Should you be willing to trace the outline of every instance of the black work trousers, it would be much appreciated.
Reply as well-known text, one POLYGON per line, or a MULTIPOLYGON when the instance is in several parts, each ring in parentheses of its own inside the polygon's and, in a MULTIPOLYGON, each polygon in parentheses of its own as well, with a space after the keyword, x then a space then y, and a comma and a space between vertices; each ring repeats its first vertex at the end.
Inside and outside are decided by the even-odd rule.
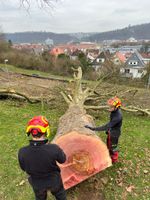
POLYGON ((112 161, 112 163, 118 162, 119 153, 118 150, 118 144, 119 136, 114 136, 109 133, 108 132, 107 139, 107 145, 112 161))
POLYGON ((53 194, 51 195, 55 196, 56 200, 67 200, 66 195, 65 189, 64 188, 62 184, 61 187, 59 189, 55 190, 54 190, 50 188, 44 189, 37 189, 33 188, 33 190, 35 194, 35 200, 46 200, 47 198, 47 194, 48 190, 53 194))
POLYGON ((47 198, 47 192, 49 191, 51 192, 54 197, 55 195, 56 200, 67 200, 66 196, 66 192, 63 185, 62 180, 60 176, 54 176, 52 181, 46 180, 42 183, 40 181, 40 185, 39 183, 36 179, 36 181, 31 179, 33 178, 30 177, 28 178, 29 182, 31 185, 35 194, 35 200, 46 200, 47 198), (40 186, 43 185, 43 187, 40 186))
POLYGON ((109 150, 111 156, 115 151, 118 151, 118 147, 117 149, 118 145, 119 136, 114 136, 109 133, 108 132, 107 139, 107 146, 109 150))

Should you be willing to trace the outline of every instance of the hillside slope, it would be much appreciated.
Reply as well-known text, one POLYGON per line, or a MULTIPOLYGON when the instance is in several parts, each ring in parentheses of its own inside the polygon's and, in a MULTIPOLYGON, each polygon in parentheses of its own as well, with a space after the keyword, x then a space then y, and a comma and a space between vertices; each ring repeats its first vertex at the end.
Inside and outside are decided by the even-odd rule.
POLYGON ((89 41, 97 41, 97 42, 105 40, 111 40, 115 39, 116 40, 125 40, 131 37, 132 37, 138 40, 145 39, 150 39, 150 23, 146 23, 148 24, 137 25, 135 26, 129 26, 125 28, 121 29, 119 29, 112 31, 100 33, 95 34, 89 37, 89 41))
POLYGON ((114 30, 106 32, 98 33, 72 33, 60 34, 49 32, 30 32, 6 33, 5 36, 8 41, 9 39, 14 43, 44 43, 47 38, 48 40, 48 38, 53 40, 54 44, 66 43, 71 42, 87 41, 96 42, 94 41, 99 42, 105 40, 110 40, 117 39, 122 40, 127 39, 131 37, 133 37, 136 39, 150 39, 150 23, 145 24, 137 25, 133 26, 129 26, 125 28, 121 29, 114 30))

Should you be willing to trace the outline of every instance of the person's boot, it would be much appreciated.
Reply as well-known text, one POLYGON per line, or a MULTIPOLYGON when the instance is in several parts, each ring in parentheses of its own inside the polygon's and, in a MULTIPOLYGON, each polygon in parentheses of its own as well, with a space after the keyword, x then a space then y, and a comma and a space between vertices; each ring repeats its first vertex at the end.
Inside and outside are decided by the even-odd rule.
POLYGON ((111 154, 112 163, 114 163, 118 162, 118 158, 119 154, 118 151, 114 151, 116 152, 113 152, 112 156, 111 154))

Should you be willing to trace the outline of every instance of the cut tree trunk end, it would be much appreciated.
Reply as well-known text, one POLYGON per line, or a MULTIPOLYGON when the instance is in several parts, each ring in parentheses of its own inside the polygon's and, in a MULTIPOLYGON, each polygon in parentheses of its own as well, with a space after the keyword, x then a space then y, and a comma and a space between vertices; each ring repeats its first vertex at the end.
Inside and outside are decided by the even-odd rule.
POLYGON ((93 175, 103 170, 111 165, 111 159, 107 148, 105 144, 95 133, 95 132, 88 129, 83 126, 87 125, 94 126, 93 118, 85 113, 87 112, 78 105, 70 105, 66 113, 60 118, 58 130, 53 142, 59 145, 63 149, 67 156, 67 160, 64 164, 60 165, 62 177, 65 189, 69 189, 69 188, 74 186, 88 178, 93 175))

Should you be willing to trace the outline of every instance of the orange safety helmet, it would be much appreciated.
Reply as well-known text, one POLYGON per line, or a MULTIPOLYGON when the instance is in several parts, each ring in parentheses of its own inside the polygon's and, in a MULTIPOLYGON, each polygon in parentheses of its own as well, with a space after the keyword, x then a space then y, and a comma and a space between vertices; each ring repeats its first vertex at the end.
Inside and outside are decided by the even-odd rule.
POLYGON ((43 134, 41 135, 46 134, 48 138, 49 135, 50 137, 50 129, 48 120, 43 116, 36 116, 34 117, 29 121, 27 125, 26 132, 29 137, 30 133, 34 136, 35 136, 39 133, 43 134))
POLYGON ((112 98, 111 98, 107 101, 108 105, 116 107, 116 108, 121 107, 121 101, 118 97, 114 97, 112 98))

